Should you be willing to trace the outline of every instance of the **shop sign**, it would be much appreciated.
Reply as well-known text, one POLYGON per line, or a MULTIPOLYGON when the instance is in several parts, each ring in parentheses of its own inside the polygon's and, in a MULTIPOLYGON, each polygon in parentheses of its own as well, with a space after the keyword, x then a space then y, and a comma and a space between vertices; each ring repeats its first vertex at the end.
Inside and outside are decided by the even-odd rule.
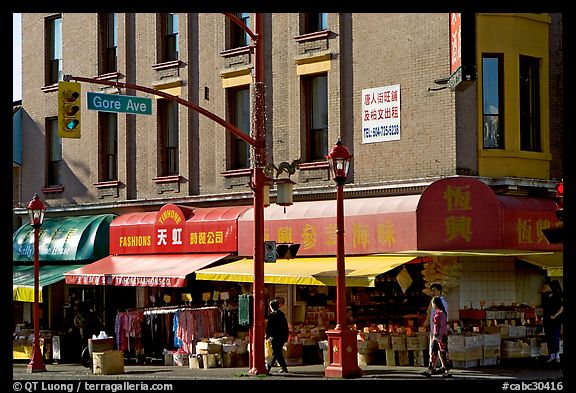
MULTIPOLYGON (((345 249, 347 255, 359 255, 415 249, 416 245, 416 212, 398 212, 394 213, 352 216, 347 216, 345 220, 345 249)), ((336 221, 335 217, 322 217, 320 218, 306 218, 286 220, 276 220, 266 219, 264 234, 264 240, 274 240, 278 243, 298 243, 300 246, 298 256, 327 255, 336 255, 337 242, 336 221)), ((239 226, 241 238, 238 245, 238 255, 248 256, 253 254, 253 231, 244 226, 248 222, 240 222, 239 226)))
POLYGON ((362 143, 366 144, 370 143, 400 140, 400 84, 395 85, 366 89, 362 90, 362 143))
POLYGON ((186 281, 184 277, 140 276, 123 276, 103 275, 72 275, 66 276, 66 284, 85 285, 100 285, 123 286, 162 287, 184 287, 186 281))
POLYGON ((180 207, 174 204, 167 204, 161 208, 157 214, 153 225, 122 225, 118 226, 110 225, 110 253, 118 255, 127 254, 185 253, 190 252, 200 253, 215 252, 235 252, 237 245, 237 234, 236 223, 234 219, 215 221, 194 221, 193 217, 194 213, 188 213, 193 216, 188 219, 180 207))
POLYGON ((551 251, 559 248, 547 242, 541 230, 558 225, 558 221, 555 215, 553 199, 513 196, 496 195, 491 188, 478 180, 461 177, 440 179, 428 186, 422 195, 418 209, 418 249, 427 250, 506 249, 536 250, 551 251))

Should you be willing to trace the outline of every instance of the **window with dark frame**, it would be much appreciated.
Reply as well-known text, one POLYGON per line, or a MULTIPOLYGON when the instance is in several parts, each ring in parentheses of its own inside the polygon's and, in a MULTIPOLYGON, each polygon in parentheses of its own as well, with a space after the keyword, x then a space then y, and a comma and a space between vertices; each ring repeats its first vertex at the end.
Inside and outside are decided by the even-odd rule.
POLYGON ((503 56, 500 54, 484 54, 482 58, 482 74, 483 118, 483 149, 504 149, 504 129, 503 106, 503 56))
POLYGON ((328 101, 327 78, 326 74, 316 75, 303 78, 305 102, 306 122, 306 151, 307 161, 325 161, 328 153, 328 101))
MULTIPOLYGON (((244 87, 228 89, 229 109, 229 118, 231 123, 246 133, 250 134, 250 89, 248 85, 244 87)), ((250 168, 250 145, 245 141, 231 133, 229 138, 230 144, 230 155, 229 170, 250 168)))
POLYGON ((179 159, 178 161, 179 149, 178 108, 178 103, 168 100, 160 99, 158 102, 158 114, 159 128, 158 147, 159 167, 160 171, 159 176, 179 175, 179 159))
MULTIPOLYGON (((230 49, 238 48, 248 46, 250 43, 250 37, 239 25, 232 21, 230 21, 230 49)), ((250 13, 235 13, 235 16, 242 21, 250 29, 250 13)))
POLYGON ((304 34, 323 31, 327 30, 327 21, 328 13, 306 13, 305 16, 304 30, 303 32, 304 34))
POLYGON ((118 115, 115 113, 99 112, 98 116, 100 137, 99 138, 99 162, 100 166, 99 177, 100 182, 118 180, 118 115))
POLYGON ((100 55, 99 74, 113 73, 117 71, 117 13, 101 13, 98 15, 100 27, 99 32, 100 42, 99 46, 100 50, 100 55))
POLYGON ((61 16, 46 18, 46 30, 47 34, 46 43, 47 47, 45 52, 47 56, 46 57, 47 66, 45 79, 47 86, 54 84, 61 80, 63 76, 62 63, 62 21, 61 16))
POLYGON ((48 118, 46 124, 47 162, 46 187, 61 185, 61 174, 62 152, 62 141, 58 134, 58 117, 48 118))
POLYGON ((527 56, 520 56, 519 61, 520 68, 519 72, 520 82, 520 149, 524 151, 542 152, 541 139, 541 126, 540 97, 540 59, 527 56))
POLYGON ((164 16, 164 25, 163 23, 164 31, 164 61, 171 61, 178 60, 179 58, 178 30, 179 30, 178 13, 165 13, 164 16))

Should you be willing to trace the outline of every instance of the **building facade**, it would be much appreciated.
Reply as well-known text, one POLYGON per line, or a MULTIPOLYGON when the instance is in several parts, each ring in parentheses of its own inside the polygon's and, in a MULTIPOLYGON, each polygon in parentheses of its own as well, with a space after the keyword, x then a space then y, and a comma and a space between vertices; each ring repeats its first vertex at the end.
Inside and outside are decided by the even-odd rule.
MULTIPOLYGON (((434 182, 447 178, 471 177, 490 187, 498 196, 533 197, 553 201, 555 184, 563 177, 563 133, 562 14, 336 13, 273 13, 264 15, 264 65, 267 162, 276 165, 301 160, 294 174, 294 203, 335 199, 335 187, 325 157, 339 138, 354 156, 345 191, 346 199, 419 195, 434 182)), ((136 91, 91 83, 81 83, 81 138, 58 137, 58 83, 67 74, 149 87, 190 101, 250 134, 254 95, 252 69, 254 62, 249 36, 227 15, 215 13, 136 13, 98 14, 38 13, 22 15, 23 47, 22 156, 19 205, 13 212, 25 224, 26 202, 37 192, 48 207, 47 216, 55 217, 159 211, 166 204, 205 207, 251 205, 251 150, 247 144, 208 117, 163 98, 136 91), (139 115, 89 110, 86 92, 152 97, 152 115, 139 115)), ((500 298, 511 303, 518 301, 514 256, 500 254, 481 269, 482 256, 461 258, 471 273, 451 297, 454 311, 468 304, 500 298), (508 285, 499 293, 497 281, 469 290, 463 283, 480 281, 479 277, 505 260, 508 285)), ((254 13, 233 14, 253 31, 254 13)))

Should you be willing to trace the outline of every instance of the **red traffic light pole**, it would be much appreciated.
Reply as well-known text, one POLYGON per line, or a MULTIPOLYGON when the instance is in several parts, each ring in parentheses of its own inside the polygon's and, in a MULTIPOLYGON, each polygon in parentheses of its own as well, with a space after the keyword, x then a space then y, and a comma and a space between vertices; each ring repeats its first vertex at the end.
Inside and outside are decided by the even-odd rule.
POLYGON ((254 66, 254 89, 253 112, 253 138, 232 124, 203 108, 179 97, 157 90, 139 85, 68 75, 63 76, 65 81, 75 80, 75 81, 107 85, 140 91, 165 98, 185 106, 207 117, 221 125, 246 142, 254 148, 254 158, 253 179, 251 186, 254 193, 254 248, 253 319, 254 323, 251 332, 250 371, 250 375, 268 374, 265 363, 264 351, 265 331, 264 317, 266 308, 265 301, 264 278, 264 188, 267 183, 267 179, 264 172, 266 161, 265 104, 264 66, 263 55, 263 17, 260 13, 255 13, 255 32, 253 32, 233 14, 225 13, 224 15, 240 26, 252 39, 252 49, 255 57, 254 66))

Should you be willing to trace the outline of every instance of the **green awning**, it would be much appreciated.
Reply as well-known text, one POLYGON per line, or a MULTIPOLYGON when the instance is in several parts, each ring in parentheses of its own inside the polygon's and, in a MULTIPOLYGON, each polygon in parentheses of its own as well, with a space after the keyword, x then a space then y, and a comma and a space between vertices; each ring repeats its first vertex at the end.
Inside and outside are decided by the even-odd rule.
MULTIPOLYGON (((24 266, 18 265, 13 267, 13 300, 17 301, 30 302, 34 302, 34 267, 29 265, 24 266)), ((48 265, 40 266, 39 273, 39 301, 42 302, 42 288, 64 279, 64 273, 84 266, 82 263, 81 265, 74 264, 70 265, 48 265)))
MULTIPOLYGON (((40 229, 39 236, 39 261, 93 261, 109 256, 109 228, 111 221, 117 216, 112 214, 101 214, 101 215, 66 217, 46 218, 40 229)), ((29 223, 19 228, 13 235, 13 261, 34 262, 34 230, 29 223)))

